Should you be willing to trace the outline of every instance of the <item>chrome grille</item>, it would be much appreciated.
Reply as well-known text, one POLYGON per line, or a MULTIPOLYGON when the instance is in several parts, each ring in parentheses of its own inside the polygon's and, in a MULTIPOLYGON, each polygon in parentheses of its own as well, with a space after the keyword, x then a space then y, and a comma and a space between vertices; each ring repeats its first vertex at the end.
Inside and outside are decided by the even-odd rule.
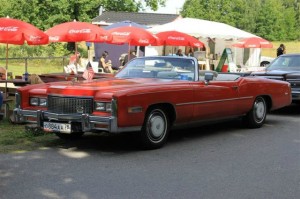
POLYGON ((300 79, 287 79, 287 80, 291 85, 292 88, 300 88, 300 79))
POLYGON ((49 95, 48 98, 48 111, 50 112, 62 114, 76 114, 89 113, 89 114, 93 112, 93 99, 91 98, 87 98, 69 97, 53 96, 49 95))

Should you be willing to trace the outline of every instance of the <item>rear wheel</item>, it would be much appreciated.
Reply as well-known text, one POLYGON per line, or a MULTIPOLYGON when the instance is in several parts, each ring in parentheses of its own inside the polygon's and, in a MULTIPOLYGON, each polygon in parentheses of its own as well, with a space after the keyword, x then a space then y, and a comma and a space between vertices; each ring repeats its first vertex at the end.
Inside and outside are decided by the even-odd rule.
POLYGON ((150 110, 146 116, 143 127, 141 133, 141 141, 144 148, 149 149, 154 149, 162 147, 165 143, 167 139, 169 132, 169 130, 170 126, 168 117, 164 110, 159 108, 155 108, 155 109, 150 110))
POLYGON ((257 128, 261 127, 264 123, 266 118, 267 112, 267 107, 265 99, 262 97, 257 97, 254 102, 252 108, 243 119, 247 127, 252 128, 257 128))
POLYGON ((85 132, 77 132, 69 134, 56 132, 55 134, 60 138, 64 140, 72 140, 81 138, 84 133, 85 132))

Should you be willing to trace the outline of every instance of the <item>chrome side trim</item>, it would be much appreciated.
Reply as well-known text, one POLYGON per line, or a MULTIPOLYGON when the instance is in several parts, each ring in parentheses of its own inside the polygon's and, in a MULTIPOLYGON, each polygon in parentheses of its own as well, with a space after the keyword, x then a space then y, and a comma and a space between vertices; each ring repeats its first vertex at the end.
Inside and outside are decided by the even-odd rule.
POLYGON ((198 104, 213 103, 218 102, 229 101, 240 100, 249 99, 253 99, 253 96, 247 96, 249 97, 234 98, 227 99, 215 100, 203 101, 199 102, 195 102, 181 103, 175 105, 177 106, 189 105, 198 104))

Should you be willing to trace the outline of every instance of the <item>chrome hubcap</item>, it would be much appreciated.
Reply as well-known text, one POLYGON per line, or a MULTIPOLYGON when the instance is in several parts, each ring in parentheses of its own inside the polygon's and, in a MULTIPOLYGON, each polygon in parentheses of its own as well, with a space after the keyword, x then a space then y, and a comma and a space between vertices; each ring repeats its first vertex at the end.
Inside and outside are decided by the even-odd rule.
POLYGON ((157 138, 164 134, 165 128, 165 123, 162 117, 158 116, 155 116, 150 119, 150 129, 151 133, 154 138, 157 138))
POLYGON ((256 120, 260 120, 264 118, 265 114, 265 106, 263 102, 260 101, 256 103, 255 108, 255 117, 258 119, 256 120))

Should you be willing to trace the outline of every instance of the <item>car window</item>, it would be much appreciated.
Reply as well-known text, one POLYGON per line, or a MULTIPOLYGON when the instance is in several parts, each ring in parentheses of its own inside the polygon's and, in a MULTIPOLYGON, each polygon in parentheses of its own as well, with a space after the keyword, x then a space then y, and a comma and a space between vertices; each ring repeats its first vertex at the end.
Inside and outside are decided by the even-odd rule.
POLYGON ((298 56, 281 56, 274 60, 267 68, 267 70, 300 70, 300 55, 298 56))
POLYGON ((171 57, 140 57, 142 58, 137 58, 130 61, 120 72, 116 74, 116 77, 123 78, 150 78, 167 79, 182 80, 195 81, 195 70, 197 65, 194 59, 183 58, 171 57))
POLYGON ((226 74, 223 73, 222 75, 220 72, 216 78, 216 81, 234 81, 238 80, 241 76, 242 75, 234 74, 228 74, 224 73, 226 74))

